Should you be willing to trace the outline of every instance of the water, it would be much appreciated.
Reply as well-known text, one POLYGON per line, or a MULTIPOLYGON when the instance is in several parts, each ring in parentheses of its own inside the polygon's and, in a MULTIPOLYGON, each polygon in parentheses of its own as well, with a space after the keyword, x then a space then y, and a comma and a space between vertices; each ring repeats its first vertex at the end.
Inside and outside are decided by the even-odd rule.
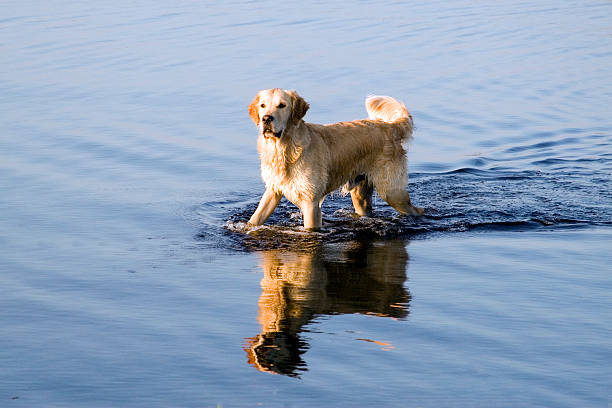
POLYGON ((612 5, 608 2, 525 2, 321 3, 133 3, 6 2, 0 11, 0 406, 98 407, 305 406, 514 406, 604 407, 612 403, 611 279, 612 197, 612 70, 612 5), (277 87, 296 89, 312 106, 305 119, 320 124, 365 117, 363 101, 367 94, 387 94, 404 101, 416 120, 415 139, 410 148, 410 191, 415 204, 427 210, 422 219, 402 218, 376 197, 374 217, 354 219, 348 198, 335 195, 324 202, 324 228, 317 234, 304 233, 297 209, 284 201, 266 225, 246 235, 243 227, 263 192, 255 143, 256 131, 245 109, 258 89, 277 87))

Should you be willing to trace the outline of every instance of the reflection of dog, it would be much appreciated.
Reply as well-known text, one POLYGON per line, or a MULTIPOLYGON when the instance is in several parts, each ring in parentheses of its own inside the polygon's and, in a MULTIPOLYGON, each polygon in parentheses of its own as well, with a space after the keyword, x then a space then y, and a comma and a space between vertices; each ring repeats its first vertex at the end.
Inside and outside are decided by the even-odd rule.
POLYGON ((410 197, 405 188, 407 184, 406 152, 401 144, 411 138, 413 125, 411 116, 403 104, 390 97, 382 96, 372 96, 366 99, 366 107, 370 119, 324 125, 305 123, 302 119, 310 106, 295 92, 276 88, 259 92, 249 107, 250 116, 259 128, 258 146, 261 162, 261 174, 266 185, 266 189, 257 209, 248 222, 252 225, 261 225, 270 216, 283 196, 299 207, 302 213, 305 228, 316 229, 322 226, 321 205, 327 195, 344 185, 344 191, 350 192, 356 213, 360 215, 370 215, 372 207, 372 195, 374 187, 381 197, 402 214, 421 215, 423 210, 411 205, 410 197))
POLYGON ((261 282, 262 291, 259 301, 258 319, 263 333, 249 339, 246 348, 249 363, 260 370, 292 376, 296 376, 298 371, 307 369, 301 356, 309 346, 300 336, 303 327, 312 321, 315 316, 325 314, 331 315, 357 313, 396 318, 407 317, 410 294, 404 287, 408 258, 403 241, 389 241, 370 245, 357 243, 343 251, 328 251, 324 246, 313 253, 300 253, 275 250, 263 252, 262 266, 264 276, 261 282))

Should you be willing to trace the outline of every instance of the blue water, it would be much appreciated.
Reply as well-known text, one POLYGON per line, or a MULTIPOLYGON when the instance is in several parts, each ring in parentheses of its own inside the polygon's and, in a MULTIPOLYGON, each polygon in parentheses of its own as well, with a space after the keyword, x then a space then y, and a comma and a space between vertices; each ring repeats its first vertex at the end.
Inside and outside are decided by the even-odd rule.
POLYGON ((486 3, 459 1, 402 3, 182 2, 4 2, 0 7, 0 372, 0 407, 266 407, 372 406, 475 407, 605 407, 612 403, 612 296, 612 83, 612 3, 601 0, 559 4, 548 0, 486 3), (419 219, 400 217, 376 196, 374 217, 354 219, 349 199, 336 194, 324 203, 324 228, 317 234, 303 232, 298 210, 284 200, 266 226, 246 234, 242 227, 256 206, 263 189, 255 146, 256 132, 246 110, 257 90, 272 87, 296 89, 311 105, 305 120, 322 124, 365 117, 364 98, 370 94, 388 94, 405 102, 417 125, 409 155, 411 197, 427 214, 419 219))

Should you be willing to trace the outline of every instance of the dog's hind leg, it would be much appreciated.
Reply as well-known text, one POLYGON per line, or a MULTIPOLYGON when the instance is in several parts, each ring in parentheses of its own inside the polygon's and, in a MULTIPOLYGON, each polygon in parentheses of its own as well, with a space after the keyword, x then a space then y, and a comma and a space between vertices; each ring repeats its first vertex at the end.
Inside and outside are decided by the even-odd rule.
POLYGON ((412 205, 409 193, 405 190, 408 180, 406 158, 404 154, 396 154, 392 160, 385 160, 375 164, 375 171, 370 175, 377 192, 388 204, 403 215, 408 215, 419 216, 424 214, 423 209, 416 207, 412 205))
POLYGON ((408 192, 402 189, 396 189, 389 191, 379 192, 382 198, 391 206, 399 212, 404 215, 409 215, 418 216, 423 215, 424 212, 422 208, 419 208, 411 205, 410 197, 408 192))
POLYGON ((360 176, 356 180, 360 179, 358 183, 350 191, 352 202, 356 213, 361 216, 370 216, 372 212, 372 196, 374 187, 372 183, 370 183, 366 177, 360 176))

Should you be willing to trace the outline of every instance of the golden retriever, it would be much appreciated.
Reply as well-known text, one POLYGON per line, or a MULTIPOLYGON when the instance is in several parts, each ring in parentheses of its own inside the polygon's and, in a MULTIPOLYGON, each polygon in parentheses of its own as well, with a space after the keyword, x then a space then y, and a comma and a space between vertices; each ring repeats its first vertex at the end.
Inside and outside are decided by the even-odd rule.
POLYGON ((322 226, 321 205, 327 195, 343 186, 343 192, 350 192, 355 211, 359 215, 370 215, 372 208, 372 196, 374 188, 387 203, 403 215, 423 215, 423 210, 412 205, 407 190, 407 159, 403 143, 411 139, 413 126, 412 117, 403 104, 388 96, 370 96, 365 100, 369 119, 323 125, 303 122, 303 118, 309 108, 308 103, 294 91, 276 88, 259 91, 249 107, 249 112, 259 131, 257 144, 261 163, 261 173, 266 189, 256 210, 249 220, 249 226, 263 225, 284 196, 301 210, 305 229, 317 230, 322 226))

